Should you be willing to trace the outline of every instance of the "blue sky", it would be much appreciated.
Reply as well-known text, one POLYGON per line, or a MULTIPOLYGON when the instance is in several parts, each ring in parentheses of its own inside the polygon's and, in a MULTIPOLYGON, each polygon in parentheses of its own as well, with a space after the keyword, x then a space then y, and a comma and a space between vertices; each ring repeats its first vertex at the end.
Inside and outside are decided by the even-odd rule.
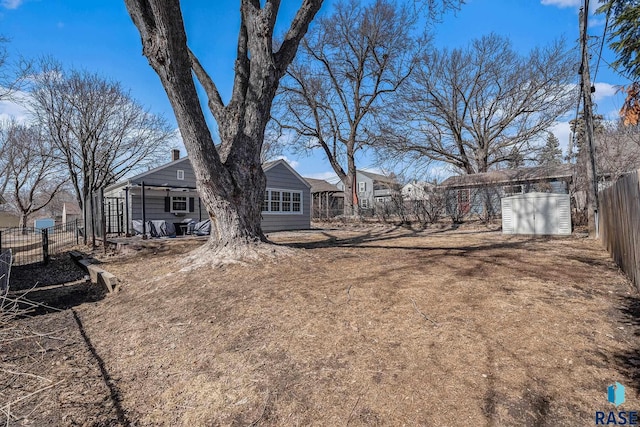
MULTIPOLYGON (((131 21, 123 1, 111 0, 0 0, 0 34, 10 39, 9 50, 14 59, 21 55, 30 59, 50 54, 66 66, 100 73, 104 77, 120 81, 134 97, 154 112, 162 114, 175 123, 170 106, 159 80, 142 55, 139 34, 131 21)), ((468 0, 459 11, 446 14, 433 28, 435 46, 452 48, 465 46, 471 40, 492 32, 509 37, 514 47, 524 53, 538 45, 543 45, 562 36, 570 47, 577 45, 579 0, 468 0)), ((233 76, 233 65, 239 20, 238 1, 202 1, 190 0, 182 2, 189 43, 220 88, 224 98, 229 97, 233 76)), ((615 94, 615 86, 629 83, 605 64, 614 60, 614 55, 605 47, 596 80, 595 100, 599 113, 614 119, 624 98, 621 94, 615 94)), ((297 170, 304 176, 327 177, 334 175, 328 163, 319 152, 312 155, 297 157, 288 152, 286 156, 297 170)), ((284 29, 300 2, 284 0, 279 23, 284 29)), ((17 105, 0 101, 0 118, 11 116, 24 117, 25 111, 17 105)), ((560 138, 562 146, 567 147, 570 115, 562 119, 552 130, 560 138)), ((591 19, 590 36, 601 37, 604 28, 600 15, 591 19)), ((377 169, 372 155, 365 154, 359 160, 359 167, 377 169)), ((327 1, 321 13, 327 13, 332 3, 327 1)), ((597 57, 594 53, 592 64, 592 77, 597 57)), ((433 173, 442 177, 443 170, 434 169, 433 173)))

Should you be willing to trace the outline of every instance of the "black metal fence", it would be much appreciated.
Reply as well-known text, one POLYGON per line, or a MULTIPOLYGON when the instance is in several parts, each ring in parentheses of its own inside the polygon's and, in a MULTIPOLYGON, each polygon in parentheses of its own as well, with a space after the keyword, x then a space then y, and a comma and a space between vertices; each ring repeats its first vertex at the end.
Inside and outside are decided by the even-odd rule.
POLYGON ((8 289, 10 277, 11 268, 12 264, 12 253, 10 249, 2 249, 0 252, 0 296, 6 293, 8 289))
POLYGON ((26 265, 41 262, 46 265, 49 261, 49 256, 61 252, 68 246, 79 243, 79 222, 77 220, 72 222, 42 229, 30 227, 6 229, 0 232, 0 253, 7 249, 11 249, 13 256, 13 265, 26 265))

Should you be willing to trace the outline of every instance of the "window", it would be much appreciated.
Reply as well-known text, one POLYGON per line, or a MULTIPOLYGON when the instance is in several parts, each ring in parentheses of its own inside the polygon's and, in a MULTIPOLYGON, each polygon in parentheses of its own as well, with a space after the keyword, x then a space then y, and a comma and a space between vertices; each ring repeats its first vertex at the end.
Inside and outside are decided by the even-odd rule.
POLYGON ((519 194, 523 193, 522 189, 522 185, 514 185, 512 186, 504 186, 503 189, 504 193, 507 194, 519 194))
POLYGON ((368 209, 369 205, 368 203, 368 199, 364 198, 360 200, 360 207, 366 209, 368 209))
POLYGON ((377 203, 385 203, 387 200, 383 197, 378 197, 375 199, 377 203))
POLYGON ((359 182, 358 185, 358 192, 360 192, 361 193, 366 191, 366 182, 359 182))
POLYGON ((172 196, 171 199, 171 212, 176 213, 184 213, 188 212, 188 200, 186 196, 172 196))
POLYGON ((184 170, 177 170, 177 180, 184 180, 184 170))
POLYGON ((271 198, 270 211, 273 212, 279 212, 281 204, 280 203, 280 197, 281 195, 279 191, 271 191, 271 198))
POLYGON ((302 209, 301 202, 301 197, 302 193, 298 192, 294 192, 293 194, 292 192, 292 201, 293 199, 292 206, 292 211, 297 213, 301 213, 302 209))
POLYGON ((468 204, 470 200, 470 191, 468 190, 463 190, 458 190, 458 195, 459 203, 462 204, 468 204))
POLYGON ((271 213, 302 214, 302 192, 298 191, 267 189, 265 192, 262 207, 262 212, 271 213))

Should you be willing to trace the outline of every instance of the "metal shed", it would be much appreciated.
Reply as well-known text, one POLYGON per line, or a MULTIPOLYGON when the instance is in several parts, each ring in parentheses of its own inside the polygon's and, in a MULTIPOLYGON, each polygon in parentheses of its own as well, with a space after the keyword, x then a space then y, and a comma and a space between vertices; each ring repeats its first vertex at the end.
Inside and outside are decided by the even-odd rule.
POLYGON ((568 194, 543 193, 533 192, 502 198, 502 229, 504 234, 556 235, 571 235, 571 219, 570 198, 568 194))

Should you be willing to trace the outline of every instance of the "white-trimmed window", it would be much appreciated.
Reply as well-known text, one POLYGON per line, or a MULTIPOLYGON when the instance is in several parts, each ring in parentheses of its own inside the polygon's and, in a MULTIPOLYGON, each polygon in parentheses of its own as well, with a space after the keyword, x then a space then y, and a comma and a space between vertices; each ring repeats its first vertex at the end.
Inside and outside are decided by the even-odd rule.
POLYGON ((298 214, 303 214, 302 205, 302 191, 272 189, 266 189, 262 206, 262 212, 269 213, 298 214))
POLYGON ((368 209, 369 207, 369 200, 365 198, 364 198, 360 200, 360 207, 364 209, 368 209))
POLYGON ((366 182, 359 182, 358 185, 358 192, 362 193, 366 191, 366 182))
POLYGON ((174 213, 185 213, 189 212, 188 207, 188 197, 184 196, 172 196, 171 199, 171 212, 174 213))
POLYGON ((177 180, 184 180, 184 170, 177 170, 177 180))

